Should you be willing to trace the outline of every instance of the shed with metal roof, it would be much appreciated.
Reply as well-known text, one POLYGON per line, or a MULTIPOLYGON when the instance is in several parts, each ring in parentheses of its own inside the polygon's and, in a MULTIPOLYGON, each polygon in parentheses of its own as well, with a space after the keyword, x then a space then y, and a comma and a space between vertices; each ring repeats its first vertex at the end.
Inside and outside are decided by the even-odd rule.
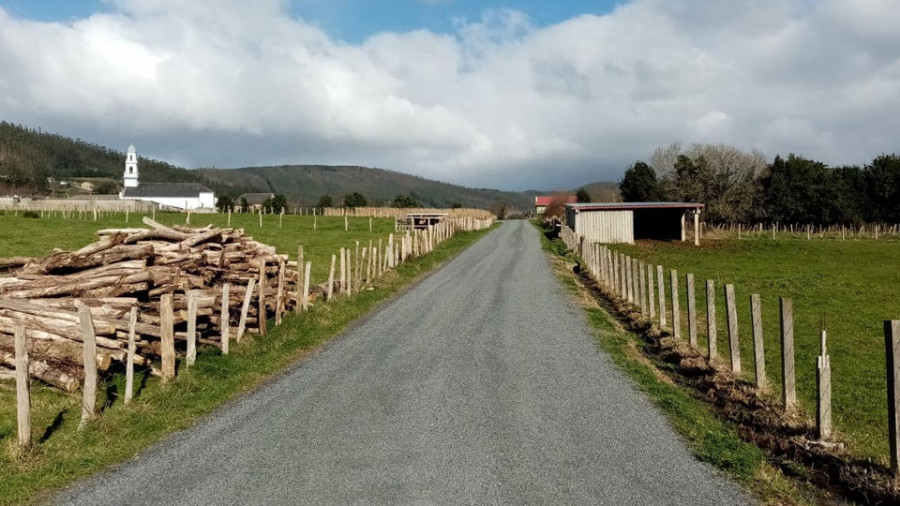
POLYGON ((687 240, 686 219, 689 214, 693 219, 695 244, 699 244, 699 215, 705 204, 677 202, 625 202, 623 203, 587 203, 566 205, 566 225, 588 242, 611 243, 632 243, 636 240, 644 239, 665 240, 687 240))

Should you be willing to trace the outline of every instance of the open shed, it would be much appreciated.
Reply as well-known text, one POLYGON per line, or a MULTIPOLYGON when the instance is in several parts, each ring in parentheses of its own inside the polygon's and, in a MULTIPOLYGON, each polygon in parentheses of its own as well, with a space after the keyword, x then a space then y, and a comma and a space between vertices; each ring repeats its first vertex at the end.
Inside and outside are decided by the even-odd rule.
POLYGON ((591 242, 608 243, 632 243, 640 239, 667 240, 686 240, 686 219, 689 214, 693 218, 695 244, 699 245, 699 215, 705 204, 676 202, 626 202, 624 203, 587 203, 566 205, 566 224, 578 235, 591 242))
POLYGON ((400 223, 401 228, 413 230, 416 229, 426 229, 431 226, 435 226, 444 220, 448 215, 448 213, 442 212, 411 212, 406 215, 405 219, 400 220, 399 225, 400 223))

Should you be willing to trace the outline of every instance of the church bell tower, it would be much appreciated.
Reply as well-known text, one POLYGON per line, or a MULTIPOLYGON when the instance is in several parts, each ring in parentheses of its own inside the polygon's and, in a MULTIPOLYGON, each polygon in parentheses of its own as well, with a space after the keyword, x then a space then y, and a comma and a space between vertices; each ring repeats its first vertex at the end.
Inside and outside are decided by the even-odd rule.
POLYGON ((138 187, 138 165, 136 151, 133 144, 129 146, 126 157, 124 176, 124 187, 138 187))

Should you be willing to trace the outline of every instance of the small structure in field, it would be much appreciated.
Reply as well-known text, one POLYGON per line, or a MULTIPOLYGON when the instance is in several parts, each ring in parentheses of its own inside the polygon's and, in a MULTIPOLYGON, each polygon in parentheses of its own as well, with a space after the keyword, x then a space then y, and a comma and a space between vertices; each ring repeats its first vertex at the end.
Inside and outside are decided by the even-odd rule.
POLYGON ((564 204, 573 204, 577 202, 577 197, 574 195, 553 195, 551 196, 535 196, 534 214, 539 215, 543 214, 547 207, 556 200, 560 201, 564 204))
POLYGON ((419 229, 426 229, 430 226, 434 226, 442 222, 448 215, 448 213, 442 212, 409 212, 404 219, 400 220, 400 224, 401 228, 412 230, 419 229))
POLYGON ((271 193, 248 193, 241 195, 238 199, 238 203, 247 202, 247 209, 240 208, 242 212, 260 211, 267 200, 275 198, 275 194, 270 192, 271 193))
POLYGON ((183 210, 195 210, 200 209, 215 210, 216 200, 213 191, 199 183, 139 183, 138 162, 135 147, 130 144, 126 157, 124 176, 124 189, 119 195, 120 200, 136 200, 154 202, 162 206, 167 206, 183 210))
POLYGON ((699 215, 705 204, 676 202, 625 202, 623 203, 587 203, 566 205, 566 224, 578 235, 584 237, 586 241, 604 243, 633 243, 638 239, 671 240, 686 240, 686 217, 691 214, 694 224, 694 236, 695 244, 699 245, 699 215))

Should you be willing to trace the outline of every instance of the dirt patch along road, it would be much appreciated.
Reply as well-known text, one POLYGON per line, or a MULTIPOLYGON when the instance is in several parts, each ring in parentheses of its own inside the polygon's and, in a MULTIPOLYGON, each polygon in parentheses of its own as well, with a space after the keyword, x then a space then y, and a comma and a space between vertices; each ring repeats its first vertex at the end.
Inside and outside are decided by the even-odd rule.
POLYGON ((540 246, 539 234, 528 222, 514 221, 489 234, 446 266, 277 379, 122 466, 87 481, 57 497, 58 502, 76 504, 644 504, 728 505, 750 502, 737 486, 694 458, 663 417, 598 348, 581 310, 576 308, 557 281, 540 246))

